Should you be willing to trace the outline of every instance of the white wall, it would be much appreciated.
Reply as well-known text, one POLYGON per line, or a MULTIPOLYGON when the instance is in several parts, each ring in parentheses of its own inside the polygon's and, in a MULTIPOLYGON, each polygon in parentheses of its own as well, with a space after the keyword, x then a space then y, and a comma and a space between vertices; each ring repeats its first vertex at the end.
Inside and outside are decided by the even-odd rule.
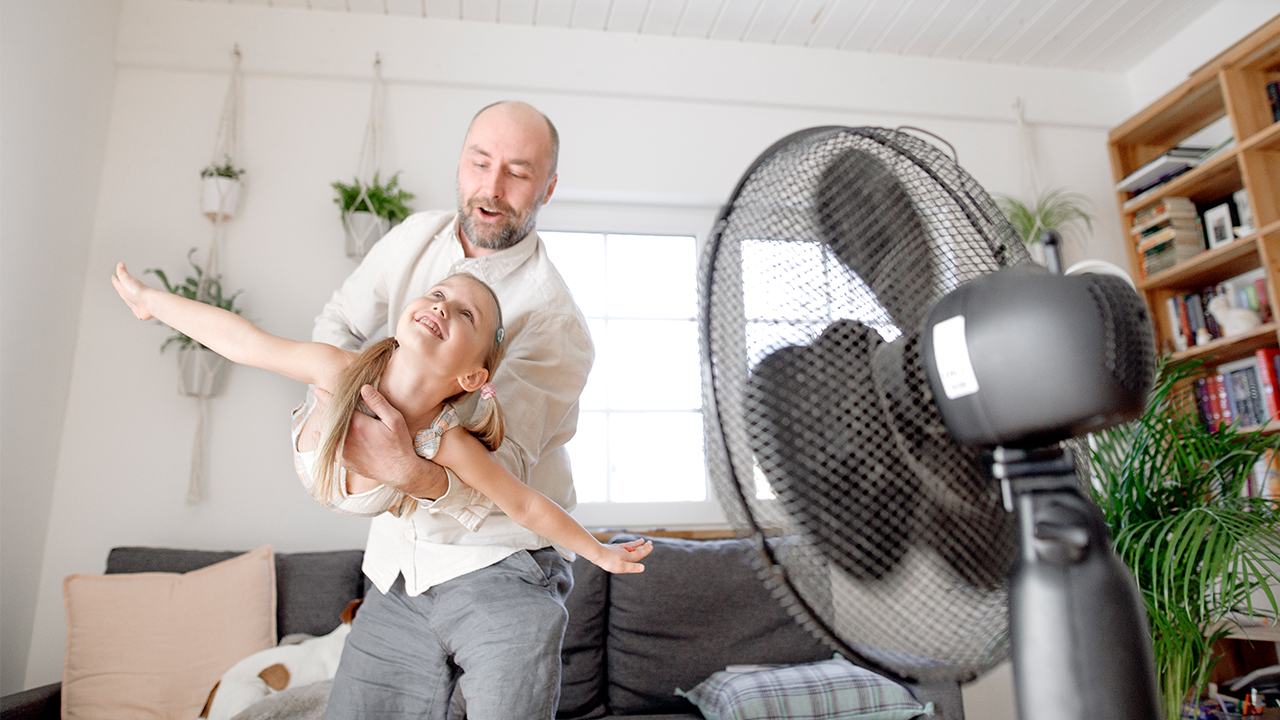
POLYGON ((1194 71, 1241 39, 1246 35, 1280 13, 1280 0, 1223 0, 1138 63, 1126 73, 1133 105, 1134 112, 1147 106, 1181 83, 1194 71))
MULTIPOLYGON (((178 272, 188 247, 206 245, 212 230, 197 208, 198 171, 211 154, 234 43, 242 48, 245 73, 241 164, 248 169, 245 203, 221 250, 227 286, 245 289, 246 314, 274 333, 303 338, 332 288, 355 266, 342 255, 340 230, 328 183, 354 173, 367 111, 371 58, 381 51, 388 90, 389 169, 400 169, 420 208, 450 206, 458 146, 471 113, 501 97, 529 100, 557 121, 563 140, 559 199, 546 209, 543 227, 608 224, 610 206, 590 201, 593 196, 632 201, 674 196, 677 205, 724 197, 756 154, 788 132, 819 124, 919 125, 945 137, 957 147, 961 164, 991 191, 1024 192, 1012 105, 1021 96, 1032 128, 1042 184, 1086 192, 1100 209, 1096 237, 1088 247, 1066 247, 1067 262, 1089 256, 1125 262, 1111 200, 1105 132, 1132 110, 1123 76, 685 40, 162 0, 123 0, 116 49, 117 73, 91 245, 72 257, 72 275, 84 275, 73 367, 39 586, 26 686, 58 680, 63 646, 61 580, 69 572, 100 572, 109 547, 126 544, 248 549, 264 542, 286 551, 362 546, 366 523, 323 511, 296 488, 286 441, 288 411, 301 399, 301 388, 263 372, 236 367, 226 395, 212 402, 208 437, 207 500, 194 508, 183 504, 195 415, 194 402, 176 395, 174 358, 155 352, 166 331, 131 319, 106 282, 114 261, 178 272)), ((655 225, 705 222, 707 210, 655 207, 655 225)))
POLYGON ((46 3, 5 1, 0 8, 0 99, 4 116, 0 128, 0 306, 0 542, 0 649, 0 693, 22 690, 53 491, 57 453, 61 437, 102 162, 115 69, 113 59, 119 0, 62 0, 46 3))

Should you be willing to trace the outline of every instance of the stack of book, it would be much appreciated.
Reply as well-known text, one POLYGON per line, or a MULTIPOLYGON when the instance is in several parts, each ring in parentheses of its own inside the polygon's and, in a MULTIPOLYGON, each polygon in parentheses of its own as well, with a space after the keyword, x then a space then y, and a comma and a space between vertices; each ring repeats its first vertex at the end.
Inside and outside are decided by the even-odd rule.
POLYGON ((1205 246, 1202 230, 1194 203, 1187 198, 1173 197, 1162 199, 1155 204, 1135 213, 1131 231, 1139 253, 1143 258, 1143 275, 1148 277, 1188 259, 1202 251, 1205 246))
POLYGON ((1261 324, 1272 322, 1272 309, 1267 291, 1266 280, 1262 269, 1258 268, 1234 277, 1216 285, 1206 286, 1197 291, 1169 297, 1166 302, 1175 349, 1180 351, 1196 345, 1202 345, 1222 337, 1222 331, 1214 317, 1208 310, 1210 300, 1219 295, 1226 296, 1229 307, 1250 309, 1258 313, 1261 324))
POLYGON ((1280 358, 1280 351, 1275 348, 1257 350, 1254 356, 1218 366, 1214 374, 1198 379, 1194 384, 1194 391, 1200 417, 1212 431, 1234 424, 1244 428, 1264 425, 1273 420, 1280 420, 1280 385, 1277 380, 1277 362, 1280 358))
POLYGON ((1178 146, 1171 149, 1128 175, 1116 185, 1117 191, 1126 192, 1135 197, 1140 195, 1171 180, 1175 177, 1193 168, 1199 163, 1201 157, 1211 148, 1203 147, 1178 146))

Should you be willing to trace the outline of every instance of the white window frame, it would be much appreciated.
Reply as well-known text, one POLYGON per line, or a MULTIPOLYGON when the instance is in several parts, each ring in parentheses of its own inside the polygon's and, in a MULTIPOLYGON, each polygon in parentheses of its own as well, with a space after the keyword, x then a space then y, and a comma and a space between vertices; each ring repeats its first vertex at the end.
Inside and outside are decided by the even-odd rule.
MULTIPOLYGON (((685 195, 575 190, 565 188, 557 190, 539 215, 538 229, 548 231, 581 232, 616 234, 684 235, 696 237, 696 257, 700 258, 724 198, 685 195)), ((728 528, 728 523, 716 500, 708 479, 706 501, 637 502, 580 502, 571 513, 583 526, 594 529, 653 529, 728 528)), ((696 278, 696 268, 691 268, 691 275, 696 278)))

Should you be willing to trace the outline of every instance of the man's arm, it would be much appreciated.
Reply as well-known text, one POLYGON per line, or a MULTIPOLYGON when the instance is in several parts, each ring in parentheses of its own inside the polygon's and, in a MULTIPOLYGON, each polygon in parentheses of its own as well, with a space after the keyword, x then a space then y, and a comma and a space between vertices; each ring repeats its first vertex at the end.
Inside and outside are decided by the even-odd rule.
MULTIPOLYGON (((365 405, 378 416, 376 420, 361 413, 353 413, 343 454, 343 465, 349 470, 416 498, 434 500, 444 495, 449 490, 449 479, 445 470, 435 463, 417 455, 413 448, 412 438, 402 415, 393 407, 371 386, 365 385, 361 392, 365 405)), ((316 389, 318 411, 322 411, 329 395, 316 389)))

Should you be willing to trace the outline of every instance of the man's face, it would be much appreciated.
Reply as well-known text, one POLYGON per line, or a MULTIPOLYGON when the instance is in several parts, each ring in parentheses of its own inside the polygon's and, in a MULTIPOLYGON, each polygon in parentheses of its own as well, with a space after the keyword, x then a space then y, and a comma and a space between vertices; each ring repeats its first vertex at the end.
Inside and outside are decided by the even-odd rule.
POLYGON ((527 235, 534 226, 539 208, 548 200, 556 179, 551 176, 551 139, 545 120, 535 111, 525 106, 513 104, 492 107, 476 118, 467 134, 459 164, 457 180, 460 227, 467 240, 480 248, 498 250, 510 247, 527 235))

